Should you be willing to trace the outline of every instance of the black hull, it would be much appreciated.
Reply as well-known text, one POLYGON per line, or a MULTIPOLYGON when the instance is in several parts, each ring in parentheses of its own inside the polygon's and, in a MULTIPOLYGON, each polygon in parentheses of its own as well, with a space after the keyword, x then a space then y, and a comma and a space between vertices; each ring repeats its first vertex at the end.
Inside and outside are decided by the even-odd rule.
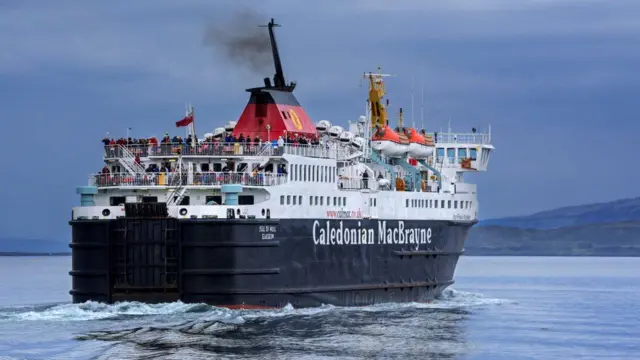
POLYGON ((250 308, 294 306, 309 307, 330 304, 341 306, 357 306, 388 302, 428 301, 438 295, 452 283, 455 268, 472 222, 359 219, 314 220, 306 219, 211 219, 124 218, 115 220, 72 220, 72 251, 73 303, 90 300, 110 303, 120 301, 165 302, 179 300, 190 303, 204 302, 212 305, 250 308))

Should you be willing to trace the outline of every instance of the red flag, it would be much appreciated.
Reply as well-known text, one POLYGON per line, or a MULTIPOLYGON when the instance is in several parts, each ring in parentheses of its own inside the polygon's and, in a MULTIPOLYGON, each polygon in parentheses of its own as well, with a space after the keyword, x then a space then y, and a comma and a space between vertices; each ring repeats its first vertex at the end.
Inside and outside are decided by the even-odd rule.
POLYGON ((193 122, 194 118, 193 119, 193 114, 190 114, 182 119, 182 120, 176 122, 176 127, 183 127, 187 126, 193 122))

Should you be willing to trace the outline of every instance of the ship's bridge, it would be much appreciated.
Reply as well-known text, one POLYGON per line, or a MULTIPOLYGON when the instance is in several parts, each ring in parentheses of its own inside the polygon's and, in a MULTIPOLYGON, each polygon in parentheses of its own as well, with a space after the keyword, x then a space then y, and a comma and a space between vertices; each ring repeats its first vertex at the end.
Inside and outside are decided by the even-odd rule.
POLYGON ((469 172, 474 171, 486 171, 491 154, 495 148, 491 143, 491 133, 471 133, 435 132, 428 135, 433 136, 435 143, 435 152, 433 156, 426 160, 427 164, 437 169, 455 169, 459 171, 469 172))

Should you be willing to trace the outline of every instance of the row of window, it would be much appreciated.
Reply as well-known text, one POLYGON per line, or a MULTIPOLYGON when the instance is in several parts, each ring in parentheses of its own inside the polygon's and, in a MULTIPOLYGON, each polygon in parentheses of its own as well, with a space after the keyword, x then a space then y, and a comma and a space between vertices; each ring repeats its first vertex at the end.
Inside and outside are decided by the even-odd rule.
MULTIPOLYGON (((280 195, 280 205, 302 205, 303 199, 301 195, 296 196, 296 195, 280 195)), ((346 197, 333 197, 333 203, 330 196, 326 196, 326 206, 346 206, 346 197)), ((325 196, 309 196, 309 206, 319 205, 321 206, 325 205, 325 196)))
POLYGON ((422 199, 406 199, 406 207, 417 208, 439 208, 468 209, 472 207, 472 201, 444 200, 422 199))
MULTIPOLYGON (((477 150, 474 148, 467 149, 465 148, 458 148, 457 158, 455 148, 446 148, 446 156, 449 160, 450 163, 454 163, 456 159, 460 162, 463 159, 468 157, 472 160, 477 160, 477 150)), ((489 155, 489 149, 483 148, 481 153, 480 160, 481 163, 487 162, 489 155)), ((439 160, 445 157, 445 148, 436 148, 436 155, 439 160)))
POLYGON ((332 183, 336 181, 337 168, 333 166, 307 165, 295 164, 290 165, 291 171, 291 181, 330 182, 332 183))

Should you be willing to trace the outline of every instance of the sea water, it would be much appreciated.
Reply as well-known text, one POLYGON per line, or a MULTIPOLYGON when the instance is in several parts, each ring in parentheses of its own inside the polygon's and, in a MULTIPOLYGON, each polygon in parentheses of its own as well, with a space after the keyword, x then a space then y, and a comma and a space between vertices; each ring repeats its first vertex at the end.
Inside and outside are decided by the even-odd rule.
POLYGON ((536 359, 640 359, 640 258, 461 257, 456 274, 456 283, 437 300, 428 304, 385 304, 356 308, 325 306, 309 309, 286 308, 273 311, 242 311, 222 309, 201 304, 176 303, 153 305, 126 303, 107 305, 96 303, 70 304, 70 257, 0 257, 0 359, 225 359, 536 359))

